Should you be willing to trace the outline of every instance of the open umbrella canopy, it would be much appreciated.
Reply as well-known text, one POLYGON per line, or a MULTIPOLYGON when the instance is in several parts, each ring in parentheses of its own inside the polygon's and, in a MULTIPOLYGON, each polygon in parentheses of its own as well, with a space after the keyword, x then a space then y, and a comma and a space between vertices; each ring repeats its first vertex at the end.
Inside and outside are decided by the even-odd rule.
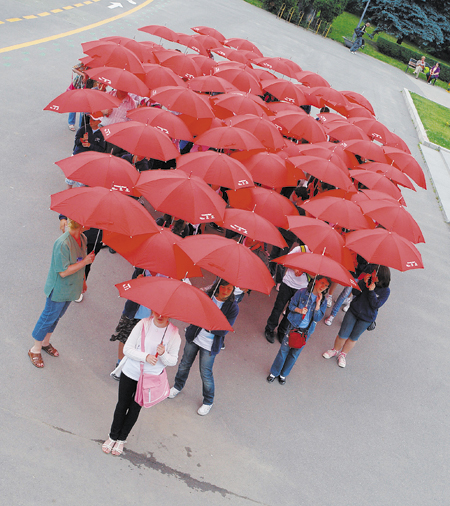
POLYGON ((274 125, 268 120, 262 117, 255 116, 251 114, 245 114, 230 117, 225 120, 225 123, 234 126, 247 130, 255 135, 268 150, 273 151, 277 151, 283 148, 286 143, 276 126, 274 125))
POLYGON ((295 78, 301 83, 309 87, 331 87, 329 83, 320 75, 310 71, 306 71, 302 71, 295 74, 295 78))
POLYGON ((226 205, 223 199, 206 184, 203 180, 196 176, 191 176, 180 170, 153 170, 142 173, 136 186, 140 192, 151 204, 158 211, 169 214, 193 224, 222 221, 226 205))
POLYGON ((214 115, 206 100, 205 100, 197 93, 189 89, 175 86, 166 86, 152 90, 150 98, 160 103, 172 111, 176 111, 185 114, 194 118, 208 118, 212 119, 214 115))
POLYGON ((266 152, 262 152, 249 157, 242 162, 252 175, 253 180, 269 188, 280 188, 288 186, 297 186, 299 181, 305 178, 305 174, 290 161, 282 159, 276 154, 266 152))
MULTIPOLYGON (((208 57, 208 53, 205 46, 203 44, 198 38, 198 36, 193 35, 189 35, 182 33, 177 33, 177 37, 176 42, 191 49, 204 56, 208 57)), ((217 42, 214 38, 215 43, 213 47, 217 47, 217 42)))
POLYGON ((52 195, 50 208, 68 217, 85 226, 108 230, 130 236, 159 232, 156 223, 146 209, 135 200, 122 194, 121 192, 99 187, 80 187, 63 191, 52 195))
POLYGON ((371 141, 367 140, 352 140, 348 141, 341 142, 341 145, 345 150, 358 155, 363 158, 374 161, 379 162, 386 163, 386 157, 382 148, 378 145, 371 141))
POLYGON ((282 256, 273 260, 275 262, 290 268, 300 270, 314 276, 322 275, 328 277, 332 280, 344 286, 350 286, 354 288, 359 288, 352 275, 339 263, 331 258, 322 254, 297 252, 282 256))
POLYGON ((254 186, 253 180, 251 174, 241 162, 225 154, 211 151, 188 153, 177 158, 177 170, 182 170, 188 174, 192 174, 203 179, 206 183, 226 187, 224 188, 236 189, 254 186))
POLYGON ((375 116, 375 112, 370 102, 362 95, 358 93, 353 91, 349 91, 345 90, 346 91, 340 91, 340 93, 346 97, 349 102, 355 103, 363 107, 369 111, 373 116, 375 116))
POLYGON ((298 106, 309 104, 309 99, 302 90, 300 85, 297 85, 290 81, 283 79, 272 79, 268 80, 263 80, 261 84, 262 88, 281 101, 292 103, 298 106))
POLYGON ((310 199, 303 203, 300 207, 315 217, 322 219, 332 224, 337 225, 350 230, 360 229, 375 228, 374 222, 363 215, 361 210, 358 205, 344 198, 340 198, 331 196, 322 196, 324 197, 310 199))
POLYGON ((286 58, 280 57, 265 57, 261 58, 257 58, 252 60, 255 64, 262 67, 267 68, 292 78, 295 78, 296 73, 302 71, 301 67, 297 64, 286 58))
POLYGON ((240 38, 230 38, 223 41, 223 45, 237 49, 251 51, 255 53, 260 57, 263 57, 263 55, 256 45, 246 39, 240 38))
POLYGON ((359 169, 354 169, 350 171, 350 176, 357 181, 361 182, 365 186, 370 189, 378 190, 392 196, 397 200, 401 200, 402 196, 401 192, 398 187, 387 178, 384 174, 380 174, 376 172, 359 169))
POLYGON ((193 141, 193 138, 186 125, 177 115, 165 110, 153 107, 139 107, 139 108, 128 111, 127 115, 130 119, 154 127, 173 138, 186 140, 187 141, 193 141))
POLYGON ((105 140, 118 146, 133 154, 164 161, 176 158, 180 154, 169 137, 158 128, 136 121, 127 121, 106 126, 101 128, 105 140))
POLYGON ((356 190, 354 185, 349 176, 349 172, 347 169, 343 170, 341 166, 339 166, 332 162, 319 157, 300 155, 301 156, 289 157, 290 162, 303 171, 312 175, 320 180, 342 189, 349 191, 356 190))
POLYGON ((177 37, 177 33, 169 28, 165 26, 161 25, 149 25, 144 27, 138 28, 138 30, 170 41, 175 42, 177 37))
POLYGON ((222 78, 234 85, 239 90, 246 93, 251 93, 257 95, 263 95, 262 89, 256 74, 248 68, 244 69, 240 68, 217 66, 214 67, 214 75, 222 78))
POLYGON ((364 163, 357 166, 356 169, 361 169, 383 174, 388 178, 395 183, 413 190, 416 191, 415 187, 408 177, 402 172, 398 169, 392 165, 384 163, 376 162, 367 162, 369 163, 364 163))
POLYGON ((233 191, 228 189, 227 194, 229 198, 229 203, 232 207, 252 211, 265 218, 277 227, 288 229, 287 216, 294 216, 298 215, 298 211, 294 204, 288 199, 275 191, 259 187, 246 188, 233 191))
POLYGON ((140 235, 132 237, 125 236, 117 233, 104 231, 102 241, 122 256, 134 266, 142 268, 168 276, 172 278, 181 279, 193 277, 203 277, 201 269, 193 264, 192 260, 184 253, 174 249, 174 244, 181 244, 183 239, 169 230, 161 227, 157 233, 140 235))
POLYGON ((393 135, 387 127, 380 122, 373 118, 351 118, 349 121, 360 128, 373 140, 375 140, 383 144, 387 144, 395 140, 393 135))
POLYGON ((204 76, 195 77, 187 81, 187 87, 192 90, 202 93, 224 93, 232 91, 238 91, 238 88, 226 80, 218 76, 210 75, 206 75, 204 76))
POLYGON ((360 230, 346 234, 346 246, 357 253, 364 257, 368 262, 383 265, 394 268, 401 271, 405 271, 424 267, 420 253, 414 245, 409 241, 395 232, 389 231, 381 228, 377 228, 372 230, 360 230))
POLYGON ((383 146, 383 151, 385 154, 385 158, 384 162, 391 163, 400 170, 410 177, 422 188, 426 189, 426 180, 422 169, 419 164, 414 158, 413 156, 399 149, 391 147, 383 146))
POLYGON ((194 31, 195 32, 203 35, 207 35, 212 37, 216 39, 220 42, 222 43, 226 40, 223 34, 217 30, 213 28, 205 26, 197 26, 190 29, 194 31))
POLYGON ((124 69, 136 75, 143 75, 144 73, 141 61, 135 53, 122 45, 112 41, 107 41, 99 41, 93 48, 91 42, 86 49, 82 46, 85 53, 96 60, 98 64, 108 67, 115 67, 120 69, 124 69))
POLYGON ((346 120, 341 122, 335 121, 328 123, 324 123, 324 129, 330 138, 330 140, 335 139, 341 141, 358 139, 365 140, 369 139, 368 135, 360 128, 353 124, 349 123, 346 120))
POLYGON ((121 102, 119 99, 103 92, 96 90, 83 88, 83 89, 68 90, 57 97, 48 104, 44 109, 60 113, 77 112, 84 112, 91 113, 106 109, 115 108, 119 106, 121 102))
POLYGON ((178 280, 159 277, 143 277, 120 283, 115 285, 118 290, 120 296, 150 308, 157 313, 166 316, 210 330, 233 330, 223 313, 205 293, 197 288, 178 280))
POLYGON ((177 51, 165 50, 163 51, 155 51, 155 56, 160 64, 165 67, 169 68, 176 74, 183 79, 189 79, 201 75, 201 68, 187 55, 177 51))
POLYGON ((145 74, 143 80, 143 81, 148 88, 152 90, 152 89, 159 88, 165 86, 177 86, 186 87, 186 83, 174 72, 170 68, 164 67, 159 64, 152 64, 143 64, 145 74))
POLYGON ((424 238, 419 226, 408 211, 400 204, 395 202, 384 200, 368 200, 357 203, 361 208, 363 213, 375 220, 386 229, 397 233, 414 243, 425 242, 424 238))
POLYGON ((258 54, 251 51, 241 50, 232 48, 230 47, 222 46, 220 47, 212 48, 211 51, 216 54, 220 56, 229 60, 245 64, 248 64, 250 60, 254 58, 258 58, 259 56, 258 54))
POLYGON ((220 277, 226 280, 230 283, 243 289, 250 289, 269 294, 272 288, 275 284, 265 264, 249 249, 243 245, 231 239, 227 239, 220 236, 208 234, 191 236, 184 239, 182 245, 176 247, 181 247, 194 263, 220 277))
POLYGON ((86 73, 90 78, 119 90, 121 90, 141 96, 148 96, 149 90, 147 86, 140 79, 130 72, 123 69, 112 67, 100 67, 95 69, 87 70, 86 73))
POLYGON ((133 195, 133 189, 139 177, 139 173, 132 164, 125 160, 109 154, 92 151, 87 151, 55 162, 62 170, 67 178, 77 181, 89 186, 98 186, 119 191, 129 195, 133 195))
POLYGON ((265 103, 259 96, 239 91, 237 92, 231 92, 219 95, 211 99, 214 104, 214 109, 218 117, 226 118, 235 115, 252 114, 260 117, 264 117, 268 114, 271 114, 265 103), (225 109, 225 114, 222 113, 225 109))
POLYGON ((287 111, 281 111, 272 119, 273 123, 281 127, 282 134, 297 139, 304 139, 312 143, 322 142, 327 140, 327 137, 322 125, 312 117, 303 113, 287 111))
POLYGON ((282 235, 276 227, 266 219, 254 212, 245 210, 228 208, 225 211, 223 223, 219 224, 225 228, 233 231, 240 235, 243 235, 252 239, 274 245, 280 248, 286 247, 287 245, 282 235))
POLYGON ((264 146, 253 134, 246 130, 241 128, 229 126, 212 128, 200 136, 195 139, 195 144, 209 146, 218 149, 256 150, 264 151, 264 146))

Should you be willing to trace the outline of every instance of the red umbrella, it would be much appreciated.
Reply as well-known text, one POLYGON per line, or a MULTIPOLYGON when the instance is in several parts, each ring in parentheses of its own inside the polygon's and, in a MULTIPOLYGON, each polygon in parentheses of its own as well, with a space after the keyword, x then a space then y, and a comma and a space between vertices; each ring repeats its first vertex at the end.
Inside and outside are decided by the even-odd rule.
POLYGON ((241 128, 229 126, 223 126, 225 127, 212 128, 200 136, 195 139, 195 144, 208 146, 220 149, 256 150, 264 150, 264 147, 260 141, 250 132, 241 128))
POLYGON ((373 119, 374 117, 367 109, 361 106, 351 103, 345 107, 341 108, 339 111, 340 113, 348 118, 364 117, 367 118, 373 119))
POLYGON ((360 128, 373 140, 375 140, 383 144, 394 141, 394 137, 387 127, 380 122, 372 118, 351 118, 349 121, 360 128))
POLYGON ((378 145, 370 141, 362 140, 352 140, 348 141, 345 141, 341 143, 344 149, 360 156, 366 159, 386 163, 386 157, 384 153, 382 148, 378 145))
POLYGON ((252 93, 256 95, 262 95, 263 93, 258 78, 254 73, 247 69, 217 66, 214 68, 214 75, 223 78, 232 84, 241 91, 252 93))
POLYGON ((194 118, 185 114, 181 114, 177 117, 182 120, 185 124, 193 136, 199 136, 211 128, 215 128, 223 125, 220 119, 214 118, 194 118))
POLYGON ((309 104, 309 100, 299 85, 296 85, 290 81, 283 79, 272 79, 268 80, 263 80, 261 84, 264 91, 268 92, 281 101, 292 103, 298 106, 309 104))
POLYGON ((261 142, 266 149, 273 151, 277 151, 281 149, 285 146, 285 141, 275 125, 270 122, 267 119, 249 114, 230 117, 224 121, 231 126, 235 126, 247 130, 255 135, 261 142))
POLYGON ((114 285, 119 291, 120 296, 150 308, 157 313, 166 316, 210 330, 233 330, 223 313, 205 293, 197 288, 178 280, 159 277, 143 277, 114 285))
MULTIPOLYGON (((282 111, 289 111, 302 114, 307 115, 305 111, 304 111, 294 104, 285 102, 281 102, 277 101, 278 102, 269 102, 268 101, 267 106, 272 113, 277 114, 282 111)), ((281 127, 278 128, 281 130, 281 127)))
POLYGON ((137 121, 127 121, 106 126, 101 128, 105 140, 114 144, 124 149, 130 153, 159 160, 166 161, 177 157, 180 154, 168 136, 160 130, 150 125, 144 124, 137 121))
POLYGON ((224 221, 220 225, 225 228, 255 240, 271 244, 280 248, 286 247, 287 245, 281 234, 275 226, 266 219, 254 212, 245 210, 229 208, 225 210, 224 221))
POLYGON ((255 45, 246 39, 238 38, 229 38, 231 39, 227 39, 222 43, 226 46, 228 46, 236 49, 243 50, 251 51, 257 54, 258 56, 263 57, 263 55, 256 45, 255 45))
POLYGON ((414 186, 406 175, 398 169, 392 165, 389 165, 385 163, 369 162, 357 166, 356 168, 363 169, 383 174, 391 180, 396 183, 400 185, 416 191, 414 186))
POLYGON ((334 152, 329 149, 329 148, 315 144, 306 144, 302 145, 297 145, 297 150, 296 154, 291 156, 296 156, 300 155, 316 157, 322 158, 331 162, 338 166, 345 174, 349 174, 348 173, 347 165, 340 153, 334 152))
POLYGON ((344 245, 344 239, 335 229, 322 220, 314 218, 302 216, 288 216, 289 230, 299 237, 314 253, 322 253, 325 249, 325 254, 341 262, 342 252, 344 245))
POLYGON ((331 87, 329 83, 321 76, 313 72, 307 71, 302 71, 295 74, 295 78, 301 83, 310 87, 331 87))
MULTIPOLYGON (((176 42, 191 49, 204 56, 208 57, 208 53, 205 47, 202 43, 197 37, 193 35, 189 35, 182 33, 177 33, 177 37, 176 42)), ((217 42, 213 39, 215 43, 213 47, 217 47, 217 42)))
POLYGON ((215 38, 216 39, 220 42, 222 43, 225 41, 225 37, 217 30, 213 28, 205 26, 197 26, 191 28, 193 31, 203 35, 208 35, 215 38))
POLYGON ((165 86, 177 86, 186 87, 185 82, 176 74, 170 68, 164 67, 158 64, 143 64, 145 75, 143 80, 146 85, 149 89, 153 89, 165 86))
POLYGON ((173 138, 186 140, 187 141, 193 141, 193 138, 187 127, 179 117, 168 111, 153 107, 139 107, 128 112, 127 115, 131 120, 137 121, 154 127, 173 138))
POLYGON ((264 117, 271 112, 270 111, 260 97, 252 94, 238 91, 240 92, 230 92, 212 98, 214 105, 214 109, 216 112, 216 116, 218 116, 218 112, 222 111, 225 115, 219 117, 228 117, 235 115, 252 114, 260 117, 264 117))
POLYGON ((214 115, 210 107, 204 99, 200 95, 189 89, 173 86, 166 86, 152 90, 150 98, 160 103, 172 111, 176 111, 185 114, 194 118, 213 118, 214 115))
POLYGON ((166 26, 158 25, 149 25, 144 27, 138 28, 138 30, 147 33, 163 38, 170 41, 175 42, 177 35, 178 34, 166 26))
POLYGON ((309 94, 310 96, 330 105, 347 106, 348 102, 347 98, 340 92, 330 87, 322 86, 310 88, 309 94))
POLYGON ((182 243, 183 239, 166 228, 160 228, 158 232, 150 235, 146 234, 132 237, 133 238, 112 232, 105 231, 103 235, 102 241, 122 256, 134 266, 145 269, 174 278, 179 279, 194 277, 203 277, 201 269, 193 264, 189 257, 178 250, 175 252, 174 245, 182 243))
POLYGON ((303 203, 300 207, 312 215, 328 222, 351 230, 360 229, 374 228, 374 222, 363 215, 358 205, 344 198, 326 196, 319 199, 311 199, 303 203))
POLYGON ((133 194, 134 187, 139 177, 139 172, 127 161, 110 154, 91 151, 87 151, 55 162, 62 170, 67 178, 75 180, 89 186, 100 186, 109 189, 117 190, 126 194, 133 194))
POLYGON ((343 161, 346 168, 356 167, 359 163, 359 162, 355 155, 349 151, 345 150, 346 143, 342 142, 338 144, 330 142, 322 142, 316 144, 316 148, 325 148, 329 150, 331 154, 330 160, 335 162, 334 157, 340 157, 343 161))
POLYGON ((227 194, 229 198, 229 204, 233 207, 252 211, 265 218, 277 227, 288 229, 287 215, 298 215, 298 210, 290 200, 275 191, 257 187, 253 188, 247 188, 234 191, 228 190, 227 194))
POLYGON ((201 71, 199 67, 195 62, 195 61, 184 54, 176 51, 165 50, 163 51, 157 51, 154 53, 159 63, 165 67, 169 68, 175 72, 180 77, 184 79, 189 79, 201 75, 201 71))
POLYGON ((111 41, 98 41, 94 48, 89 42, 90 47, 86 46, 82 43, 83 51, 95 60, 100 64, 107 67, 115 67, 126 70, 134 74, 144 75, 143 67, 141 62, 134 52, 128 49, 122 45, 111 41))
POLYGON ((163 48, 157 44, 151 43, 150 44, 146 43, 138 42, 135 40, 130 38, 119 36, 111 36, 99 39, 106 41, 111 41, 123 46, 132 51, 138 57, 141 62, 148 62, 154 60, 152 49, 163 48))
POLYGON ((280 111, 272 121, 281 127, 283 135, 284 135, 298 139, 305 139, 309 142, 314 143, 328 140, 327 139, 325 132, 321 124, 308 115, 289 111, 280 111))
POLYGON ((197 77, 201 77, 201 75, 211 75, 213 72, 214 67, 215 69, 216 64, 212 58, 194 53, 192 54, 187 54, 188 57, 193 60, 195 64, 199 67, 201 74, 197 77))
POLYGON ((368 136, 362 129, 355 125, 351 124, 346 121, 338 122, 339 121, 334 121, 330 123, 324 123, 324 129, 330 138, 331 139, 336 139, 340 141, 346 141, 358 139, 364 140, 368 140, 368 136))
POLYGON ((419 268, 423 268, 422 258, 416 247, 409 241, 396 233, 381 228, 377 228, 372 230, 360 230, 347 234, 346 241, 346 246, 357 253, 364 257, 368 262, 383 265, 394 268, 401 271, 405 271, 419 268))
POLYGON ((383 150, 386 156, 384 161, 391 162, 396 167, 414 180, 422 188, 426 189, 426 180, 422 169, 417 161, 409 154, 399 149, 386 146, 384 145, 383 150))
POLYGON ((349 123, 348 119, 340 115, 340 114, 328 112, 329 113, 320 113, 317 115, 321 123, 325 125, 330 123, 337 122, 336 121, 340 123, 349 124, 349 123))
POLYGON ((238 89, 232 84, 226 80, 217 76, 211 75, 206 75, 193 78, 187 82, 187 87, 192 90, 203 93, 209 93, 213 92, 218 93, 224 93, 232 91, 238 91, 238 89))
POLYGON ((367 200, 357 203, 362 208, 363 213, 380 223, 385 229, 396 232, 403 237, 414 243, 425 242, 425 241, 419 226, 408 211, 400 204, 395 202, 384 200, 367 200))
POLYGON ((177 170, 155 170, 142 173, 136 187, 155 209, 161 212, 170 214, 193 224, 221 221, 226 207, 225 202, 201 179, 196 176, 189 176, 185 172, 177 170))
POLYGON ((243 161, 243 163, 250 172, 253 178, 253 180, 270 188, 281 188, 287 186, 297 186, 299 180, 305 178, 305 174, 288 160, 284 160, 276 154, 265 152, 255 154, 243 161))
POLYGON ((389 138, 385 144, 387 146, 388 146, 399 149, 405 152, 406 153, 411 154, 411 153, 408 146, 405 141, 396 134, 392 132, 390 132, 390 134, 389 138))
POLYGON ((346 97, 350 102, 355 103, 363 107, 369 111, 373 116, 375 116, 375 112, 372 106, 368 100, 362 95, 353 91, 341 91, 340 93, 346 97))
POLYGON ((285 255, 274 260, 275 262, 290 268, 300 270, 314 276, 320 275, 328 277, 332 280, 344 286, 351 286, 354 288, 359 288, 353 277, 340 263, 322 254, 298 252, 285 255))
POLYGON ((88 112, 90 113, 106 109, 115 108, 119 106, 121 101, 115 97, 100 91, 85 88, 66 91, 50 102, 44 109, 60 113, 75 112, 88 112))
POLYGON ((401 200, 402 196, 401 192, 396 185, 389 180, 385 175, 370 171, 354 169, 350 171, 350 177, 360 182, 365 186, 370 189, 377 190, 389 194, 397 200, 401 200))
POLYGON ((267 268, 262 261, 249 249, 233 240, 224 238, 220 236, 207 234, 196 236, 191 236, 184 239, 182 244, 182 248, 195 264, 226 280, 230 283, 241 288, 250 289, 269 294, 274 284, 274 282, 267 268))
POLYGON ((332 162, 318 157, 300 155, 300 156, 288 158, 295 166, 303 171, 312 175, 318 179, 337 187, 349 191, 353 190, 356 191, 354 185, 349 176, 349 173, 347 169, 344 170, 332 162))
POLYGON ((177 170, 182 170, 188 174, 192 174, 201 178, 208 184, 219 185, 227 188, 236 189, 254 186, 251 174, 240 161, 236 160, 225 154, 212 151, 206 151, 204 152, 188 153, 177 158, 177 170))
POLYGON ((87 70, 86 73, 90 78, 119 90, 121 90, 141 96, 146 96, 150 93, 148 87, 137 77, 129 71, 113 67, 101 67, 91 70, 87 70))
POLYGON ((67 216, 85 226, 108 230, 131 236, 148 233, 158 232, 158 228, 154 220, 145 208, 135 200, 124 195, 120 192, 98 187, 80 187, 60 192, 51 196, 51 209, 67 216))
POLYGON ((295 78, 295 74, 302 71, 301 67, 297 64, 288 59, 280 57, 264 57, 252 60, 256 65, 271 69, 277 72, 290 77, 295 78))
POLYGON ((258 53, 252 53, 254 52, 235 49, 228 47, 222 46, 220 47, 212 48, 211 51, 216 54, 220 56, 229 60, 234 61, 241 63, 248 64, 250 59, 259 57, 258 53))

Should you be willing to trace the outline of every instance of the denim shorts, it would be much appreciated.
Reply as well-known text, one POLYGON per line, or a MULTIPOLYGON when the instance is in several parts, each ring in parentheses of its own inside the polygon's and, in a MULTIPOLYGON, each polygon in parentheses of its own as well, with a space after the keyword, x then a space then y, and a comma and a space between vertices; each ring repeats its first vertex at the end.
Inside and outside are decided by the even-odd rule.
POLYGON ((345 315, 338 333, 338 336, 343 339, 349 339, 353 341, 357 341, 363 332, 369 327, 372 322, 368 322, 357 318, 351 311, 350 308, 345 315))

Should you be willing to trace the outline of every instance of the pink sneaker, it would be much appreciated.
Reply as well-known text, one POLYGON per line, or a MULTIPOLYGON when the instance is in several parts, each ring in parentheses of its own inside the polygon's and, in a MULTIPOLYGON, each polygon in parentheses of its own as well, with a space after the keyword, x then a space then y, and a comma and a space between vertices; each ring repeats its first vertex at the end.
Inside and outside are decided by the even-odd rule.
POLYGON ((322 356, 326 359, 329 359, 336 356, 339 352, 333 348, 334 349, 327 350, 329 351, 324 352, 322 356))
POLYGON ((340 353, 338 357, 338 366, 342 368, 345 368, 346 366, 346 354, 342 353, 340 353))

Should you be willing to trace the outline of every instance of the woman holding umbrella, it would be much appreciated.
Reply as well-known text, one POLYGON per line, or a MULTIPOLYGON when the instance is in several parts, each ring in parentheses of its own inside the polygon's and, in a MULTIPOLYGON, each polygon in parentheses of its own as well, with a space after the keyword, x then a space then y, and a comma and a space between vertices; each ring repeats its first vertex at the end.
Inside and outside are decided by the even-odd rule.
POLYGON ((124 346, 124 357, 112 374, 120 375, 118 399, 108 439, 102 445, 103 452, 115 455, 121 455, 129 433, 137 421, 142 406, 135 399, 136 391, 141 373, 159 378, 167 384, 166 398, 168 393, 168 386, 167 377, 162 375, 166 366, 176 366, 181 341, 178 330, 173 324, 169 323, 169 317, 152 312, 151 317, 143 319, 135 326, 124 346), (142 352, 142 343, 145 344, 142 352))
POLYGON ((303 288, 297 291, 289 304, 288 325, 287 331, 282 341, 280 349, 272 365, 267 381, 271 384, 278 376, 279 383, 284 386, 286 379, 299 356, 306 342, 315 330, 316 323, 322 319, 327 309, 327 304, 326 295, 330 285, 330 279, 321 275, 319 275, 310 281, 307 288, 303 288), (301 347, 294 347, 289 335, 294 328, 297 332, 304 334, 305 340, 301 347))
POLYGON ((369 328, 370 325, 375 322, 379 309, 387 300, 390 294, 390 289, 389 287, 391 276, 389 268, 385 266, 376 266, 372 273, 366 274, 363 279, 359 281, 358 285, 361 291, 354 289, 352 290, 354 297, 344 318, 333 348, 323 353, 323 358, 328 359, 337 356, 338 365, 343 368, 346 366, 346 355, 352 350, 362 333, 369 328))

